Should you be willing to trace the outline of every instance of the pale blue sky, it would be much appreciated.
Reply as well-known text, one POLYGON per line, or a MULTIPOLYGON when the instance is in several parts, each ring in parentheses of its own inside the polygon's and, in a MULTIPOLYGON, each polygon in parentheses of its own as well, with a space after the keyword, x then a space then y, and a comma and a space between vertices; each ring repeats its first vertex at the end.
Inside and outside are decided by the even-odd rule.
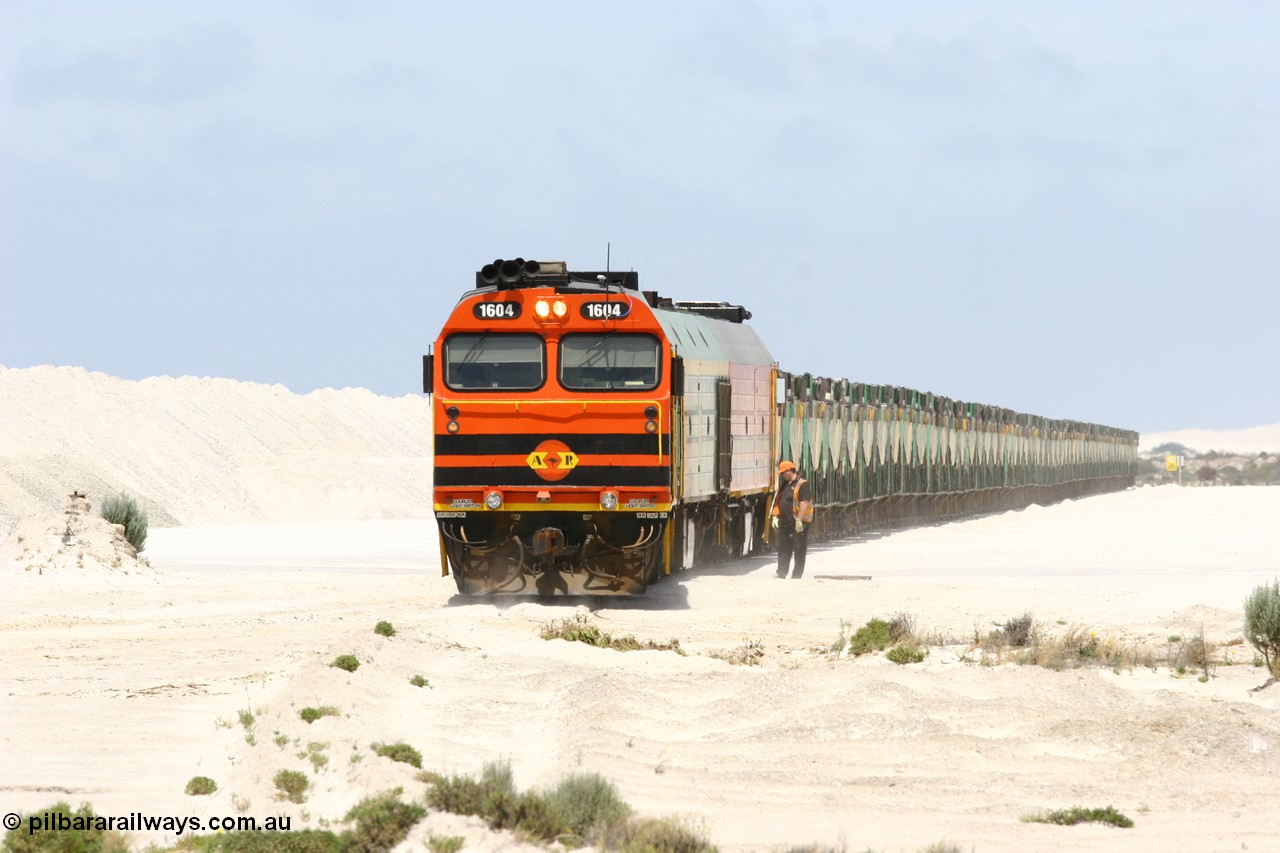
POLYGON ((565 260, 579 270, 602 267, 611 242, 613 267, 639 269, 642 286, 676 298, 741 301, 783 368, 904 386, 1053 417, 1086 419, 1144 431, 1244 427, 1280 421, 1275 381, 1280 280, 1280 6, 1260 3, 830 2, 231 2, 0 0, 0 365, 72 364, 128 378, 192 374, 283 384, 295 391, 359 385, 390 396, 419 391, 420 359, 478 266, 499 256, 565 260))

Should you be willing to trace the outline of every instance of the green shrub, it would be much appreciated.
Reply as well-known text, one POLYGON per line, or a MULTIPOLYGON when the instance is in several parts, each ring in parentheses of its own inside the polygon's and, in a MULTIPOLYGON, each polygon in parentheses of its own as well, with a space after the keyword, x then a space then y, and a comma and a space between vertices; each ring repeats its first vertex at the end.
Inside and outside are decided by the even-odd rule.
POLYGON ((379 635, 386 637, 392 637, 397 633, 391 622, 385 621, 379 621, 375 627, 374 632, 379 635))
POLYGON ((370 748, 379 756, 389 758, 394 761, 409 764, 416 768, 421 769, 422 763, 422 756, 420 752, 406 743, 385 744, 375 743, 370 748))
POLYGON ((558 639, 573 642, 582 642, 588 645, 599 647, 608 647, 611 643, 611 637, 606 633, 602 632, 589 618, 582 614, 577 614, 571 618, 549 621, 542 626, 540 633, 541 638, 545 640, 558 639))
POLYGON ((355 822, 355 827, 343 834, 348 843, 346 850, 352 853, 382 853, 391 849, 405 839, 411 828, 426 816, 426 809, 417 804, 404 803, 399 798, 404 789, 397 789, 367 798, 350 810, 345 817, 346 822, 355 822))
POLYGON ((491 801, 502 795, 514 796, 514 787, 510 778, 509 766, 488 764, 480 781, 466 776, 443 776, 435 778, 427 795, 428 805, 439 810, 457 814, 483 816, 487 813, 491 801), (490 772, 495 768, 505 768, 505 774, 501 776, 490 772))
POLYGON ((188 847, 180 845, 175 850, 193 849, 207 853, 345 853, 350 848, 347 839, 327 830, 307 830, 297 831, 237 831, 201 836, 188 847))
POLYGON ((427 840, 428 847, 432 853, 458 853, 465 845, 465 836, 442 836, 430 835, 427 840))
POLYGON ((409 679, 411 685, 418 687, 429 687, 430 685, 428 680, 419 674, 418 674, 409 679))
POLYGON ((214 793, 218 790, 218 786, 211 778, 203 776, 196 776, 189 780, 185 788, 185 794, 195 796, 210 795, 214 793))
POLYGON ((1280 578, 1269 584, 1264 584, 1254 589, 1244 602, 1244 636, 1262 655, 1268 671, 1276 675, 1280 669, 1280 578))
POLYGON ((553 805, 541 794, 530 791, 512 796, 499 796, 492 801, 490 814, 484 815, 490 827, 496 830, 506 829, 516 831, 543 841, 551 841, 564 834, 565 824, 553 805))
POLYGON ((319 707, 307 707, 300 710, 299 715, 301 719, 309 724, 325 716, 336 716, 340 715, 339 709, 334 706, 327 705, 319 707))
POLYGON ((127 853, 129 848, 123 835, 115 831, 92 828, 97 816, 88 804, 84 804, 77 810, 72 810, 68 803, 61 801, 51 806, 30 812, 24 817, 18 827, 5 833, 0 848, 5 853, 127 853), (51 829, 59 825, 69 825, 73 828, 31 832, 30 828, 32 819, 44 822, 41 826, 51 829), (80 820, 81 828, 74 828, 74 823, 80 820))
POLYGON ((348 654, 338 656, 329 666, 342 669, 348 672, 354 672, 360 665, 359 660, 353 655, 348 654))
POLYGON ((540 631, 540 637, 545 640, 561 639, 572 642, 581 642, 594 647, 609 648, 620 651, 645 650, 661 650, 674 651, 682 656, 686 653, 680 648, 679 639, 672 638, 665 643, 658 643, 651 640, 641 641, 632 635, 616 638, 600 630, 587 616, 577 613, 574 617, 561 620, 553 620, 543 624, 540 631))
POLYGON ((480 780, 458 776, 435 778, 427 797, 428 804, 434 808, 452 813, 480 816, 491 829, 512 829, 547 842, 565 834, 566 824, 553 805, 546 797, 533 793, 518 794, 514 785, 509 764, 502 762, 485 765, 480 780))
POLYGON ((565 827, 584 842, 595 841, 603 830, 622 824, 630 817, 631 809, 619 796, 615 785, 597 773, 574 774, 564 779, 547 797, 548 801, 561 818, 565 827))
POLYGON ((892 640, 891 632, 889 623, 881 619, 873 618, 857 630, 851 637, 845 638, 844 631, 847 623, 842 623, 841 637, 832 647, 832 651, 838 653, 847 646, 848 654, 854 656, 884 650, 892 640))
POLYGON ((285 798, 294 803, 301 803, 305 801, 305 794, 310 784, 305 774, 299 771, 287 770, 281 770, 274 776, 273 783, 285 798))
POLYGON ((886 654, 886 658, 896 664, 903 665, 909 663, 918 663, 923 661, 925 657, 925 651, 916 647, 905 645, 898 645, 891 649, 886 654))
POLYGON ((1129 828, 1134 825, 1133 821, 1111 806, 1100 808, 1086 808, 1077 806, 1066 809, 1062 809, 1034 815, 1025 816, 1021 819, 1025 822, 1035 822, 1062 825, 1073 825, 1084 822, 1093 822, 1106 823, 1123 828, 1129 828))
POLYGON ((148 524, 146 512, 140 508, 134 498, 122 492, 106 498, 101 505, 101 516, 112 524, 123 525, 126 540, 134 547, 135 551, 140 552, 144 549, 148 531, 148 524))

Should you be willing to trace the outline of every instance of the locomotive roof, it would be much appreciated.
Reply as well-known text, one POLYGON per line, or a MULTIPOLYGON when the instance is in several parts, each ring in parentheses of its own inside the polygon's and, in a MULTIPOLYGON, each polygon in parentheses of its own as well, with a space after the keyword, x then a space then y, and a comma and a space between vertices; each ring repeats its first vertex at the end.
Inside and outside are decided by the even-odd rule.
POLYGON ((687 359, 743 364, 774 365, 774 359, 755 329, 747 325, 688 312, 673 308, 657 307, 653 313, 670 341, 674 344, 681 356, 687 359))

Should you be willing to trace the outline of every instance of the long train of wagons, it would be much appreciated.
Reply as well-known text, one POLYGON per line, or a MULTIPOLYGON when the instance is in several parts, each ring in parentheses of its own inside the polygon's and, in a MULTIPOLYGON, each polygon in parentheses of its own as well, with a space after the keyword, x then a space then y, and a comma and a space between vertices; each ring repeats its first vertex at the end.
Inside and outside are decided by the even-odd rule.
POLYGON ((899 388, 781 372, 741 306, 724 303, 677 302, 640 289, 636 272, 572 272, 564 262, 498 260, 476 273, 476 287, 463 295, 423 363, 424 392, 432 396, 434 435, 434 511, 440 530, 442 564, 464 594, 606 595, 643 593, 648 584, 673 571, 757 552, 764 545, 777 461, 792 459, 812 485, 817 512, 813 536, 830 539, 874 527, 920 523, 1128 488, 1134 481, 1138 433, 1094 424, 1044 418, 899 388))

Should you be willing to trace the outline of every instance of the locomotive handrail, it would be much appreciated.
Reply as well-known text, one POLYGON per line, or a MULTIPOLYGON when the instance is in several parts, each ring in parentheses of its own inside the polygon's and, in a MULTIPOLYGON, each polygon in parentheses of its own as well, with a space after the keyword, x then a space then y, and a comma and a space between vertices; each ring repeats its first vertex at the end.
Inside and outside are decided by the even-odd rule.
MULTIPOLYGON (((619 399, 615 400, 601 399, 568 399, 564 400, 546 399, 502 400, 478 400, 470 398, 448 398, 436 395, 441 402, 463 402, 467 405, 510 405, 518 413, 522 404, 581 404, 584 412, 589 405, 609 405, 652 404, 658 409, 657 421, 661 423, 663 408, 661 402, 655 399, 619 399)), ((660 427, 656 434, 658 445, 658 458, 660 462, 663 455, 662 431, 660 427)))

